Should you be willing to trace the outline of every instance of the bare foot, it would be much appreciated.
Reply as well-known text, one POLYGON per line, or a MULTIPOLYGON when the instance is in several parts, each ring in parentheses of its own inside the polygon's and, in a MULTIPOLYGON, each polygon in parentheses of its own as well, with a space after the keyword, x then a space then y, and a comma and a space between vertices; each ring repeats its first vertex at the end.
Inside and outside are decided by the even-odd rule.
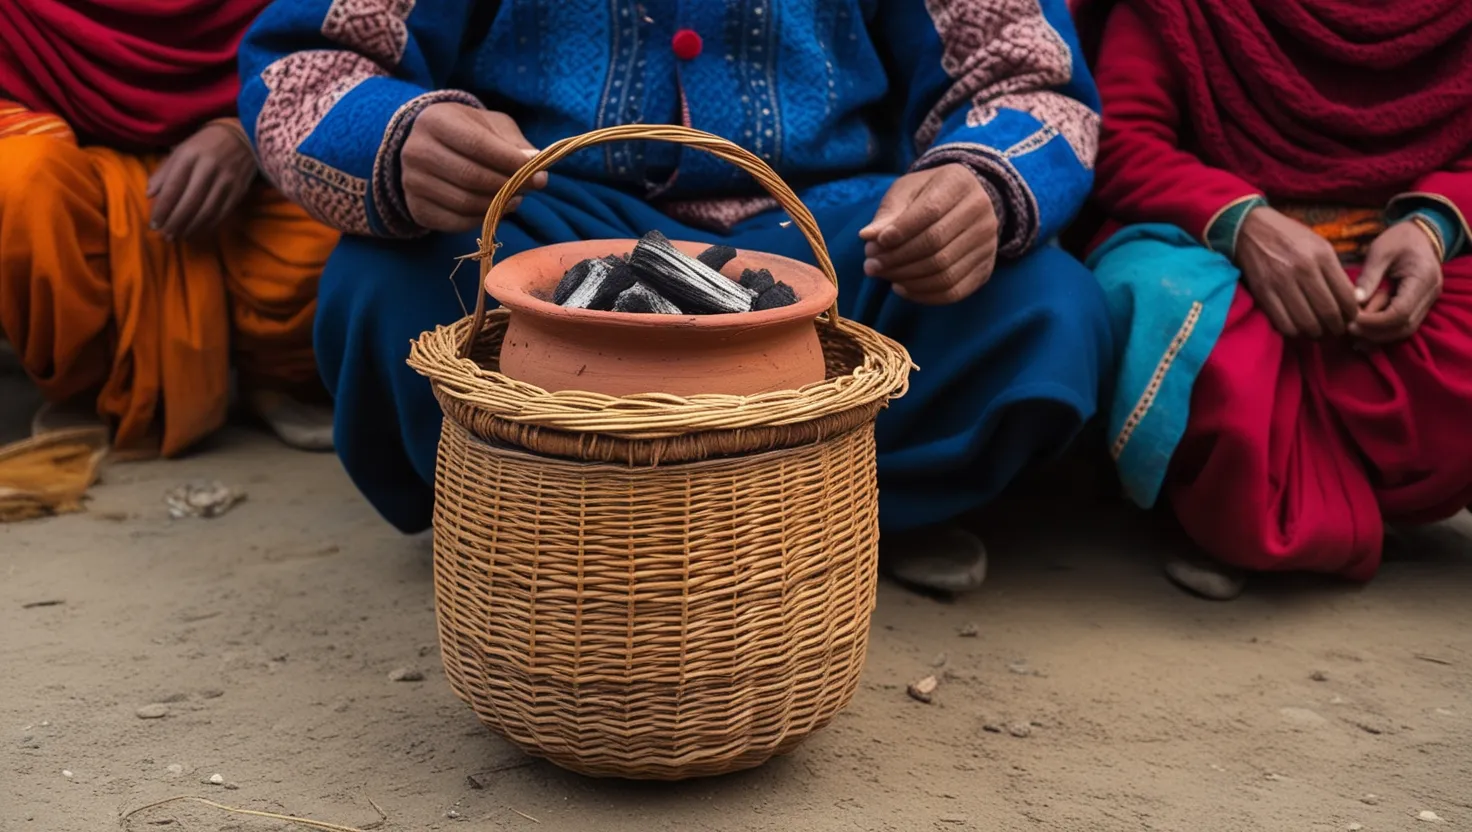
POLYGON ((1179 587, 1208 600, 1227 601, 1237 598, 1245 588, 1246 576, 1242 571, 1201 556, 1184 557, 1171 558, 1165 565, 1166 576, 1179 587))
POLYGON ((922 589, 948 593, 957 593, 975 590, 984 583, 988 562, 986 547, 977 536, 956 525, 944 524, 898 534, 885 535, 881 540, 880 559, 882 568, 897 581, 922 589))
POLYGON ((333 413, 331 407, 306 403, 280 392, 256 388, 247 393, 247 403, 251 411, 261 418, 285 445, 301 450, 323 452, 333 451, 333 413))

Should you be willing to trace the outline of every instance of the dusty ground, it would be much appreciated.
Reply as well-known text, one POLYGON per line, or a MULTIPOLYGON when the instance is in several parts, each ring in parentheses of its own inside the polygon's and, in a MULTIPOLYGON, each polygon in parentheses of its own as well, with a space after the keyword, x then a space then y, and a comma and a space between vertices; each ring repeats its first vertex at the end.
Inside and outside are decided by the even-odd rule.
MULTIPOLYGON (((1110 506, 1062 516, 1045 502, 1015 503, 986 523, 994 553, 992 579, 979 595, 948 605, 883 586, 865 681, 852 709, 793 755, 743 775, 670 787, 590 781, 524 758, 482 729, 437 672, 428 541, 396 536, 361 502, 332 457, 291 454, 250 429, 234 429, 187 461, 111 468, 86 514, 0 528, 0 831, 79 832, 115 828, 125 810, 181 793, 353 826, 371 826, 381 806, 393 830, 1094 830, 1430 830, 1416 815, 1433 810, 1450 829, 1472 828, 1472 521, 1401 534, 1394 560, 1368 589, 1309 581, 1271 582, 1232 604, 1214 605, 1184 597, 1159 579, 1154 560, 1177 543, 1139 516, 1110 506), (167 488, 204 475, 248 489, 250 500, 218 520, 170 521, 160 499, 167 488), (943 659, 946 680, 929 706, 907 699, 904 683, 934 672, 943 659), (389 672, 405 665, 424 670, 424 682, 390 682, 389 672), (140 720, 138 709, 166 702, 164 718, 140 720), (232 788, 202 783, 217 772, 232 788), (1008 731, 1030 722, 1026 738, 1008 731)), ((274 830, 282 824, 176 804, 139 814, 131 830, 274 830)), ((0 409, 15 414, 23 395, 0 385, 0 409)))

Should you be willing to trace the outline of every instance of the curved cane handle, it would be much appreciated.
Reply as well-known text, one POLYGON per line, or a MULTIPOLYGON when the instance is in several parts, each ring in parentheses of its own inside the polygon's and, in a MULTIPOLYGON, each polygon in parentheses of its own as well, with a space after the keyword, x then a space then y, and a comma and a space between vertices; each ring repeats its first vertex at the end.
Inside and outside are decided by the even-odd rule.
MULTIPOLYGON (((806 238, 815 256, 818 268, 837 287, 838 278, 816 220, 796 194, 769 165, 753 153, 721 137, 685 126, 635 124, 609 127, 561 140, 547 147, 517 170, 500 189, 487 209, 476 258, 480 260, 481 284, 478 288, 473 324, 461 349, 461 357, 467 357, 474 341, 484 326, 486 309, 484 281, 493 264, 495 256, 494 235, 509 203, 530 179, 568 155, 581 149, 613 141, 644 140, 667 141, 702 150, 735 165, 751 175, 783 207, 806 238)), ((838 323, 837 301, 827 312, 831 323, 838 323)))

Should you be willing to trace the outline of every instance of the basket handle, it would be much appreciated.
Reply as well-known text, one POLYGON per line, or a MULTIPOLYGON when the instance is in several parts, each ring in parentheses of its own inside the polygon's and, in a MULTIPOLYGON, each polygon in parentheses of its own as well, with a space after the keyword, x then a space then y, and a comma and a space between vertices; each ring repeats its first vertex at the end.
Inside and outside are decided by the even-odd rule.
MULTIPOLYGON (((666 141, 703 150, 740 168, 751 175, 787 212, 811 246, 819 269, 836 287, 839 281, 817 221, 795 193, 769 165, 756 155, 734 143, 713 134, 683 126, 631 124, 604 128, 561 140, 547 147, 512 174, 490 203, 483 224, 478 253, 474 257, 480 261, 481 284, 478 288, 474 320, 460 349, 460 357, 468 357, 474 341, 483 328, 487 310, 484 283, 495 258, 495 233, 509 203, 531 178, 573 152, 604 143, 629 140, 651 140, 666 141)), ((836 300, 827 313, 830 324, 837 325, 839 318, 836 300)))

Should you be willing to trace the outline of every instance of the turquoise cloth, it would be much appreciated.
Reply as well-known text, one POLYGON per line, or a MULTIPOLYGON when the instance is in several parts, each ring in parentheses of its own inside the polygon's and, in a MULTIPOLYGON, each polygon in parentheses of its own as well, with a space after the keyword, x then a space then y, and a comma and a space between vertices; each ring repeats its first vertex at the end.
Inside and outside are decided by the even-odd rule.
POLYGON ((1094 251, 1087 263, 1103 286, 1117 350, 1117 380, 1100 409, 1108 414, 1109 443, 1126 493, 1138 505, 1149 508, 1157 501, 1173 454, 1185 430, 1194 383, 1219 338, 1232 303, 1240 272, 1226 257, 1207 248, 1182 229, 1166 224, 1127 226, 1094 251))

